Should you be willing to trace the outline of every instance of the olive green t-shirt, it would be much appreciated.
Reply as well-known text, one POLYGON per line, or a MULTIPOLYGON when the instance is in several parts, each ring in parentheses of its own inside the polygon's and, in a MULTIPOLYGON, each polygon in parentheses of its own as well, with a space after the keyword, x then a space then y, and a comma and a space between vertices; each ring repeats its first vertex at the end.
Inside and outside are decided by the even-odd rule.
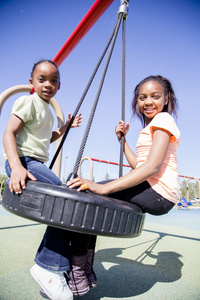
POLYGON ((35 93, 33 95, 23 96, 17 99, 14 104, 12 108, 12 113, 21 119, 24 123, 17 135, 16 138, 17 149, 19 157, 25 156, 29 156, 38 159, 39 161, 46 162, 49 157, 49 150, 50 140, 52 136, 53 120, 53 116, 49 108, 49 104, 47 103, 35 93))

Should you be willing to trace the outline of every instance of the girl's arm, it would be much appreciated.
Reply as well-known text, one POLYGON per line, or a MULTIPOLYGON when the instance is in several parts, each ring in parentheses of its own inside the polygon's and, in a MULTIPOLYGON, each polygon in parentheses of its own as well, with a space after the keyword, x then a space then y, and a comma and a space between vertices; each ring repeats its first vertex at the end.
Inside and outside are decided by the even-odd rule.
MULTIPOLYGON (((71 119, 71 115, 69 112, 68 117, 66 123, 61 127, 56 130, 52 132, 52 136, 50 142, 51 143, 55 141, 59 138, 64 134, 71 119)), ((80 114, 76 116, 72 124, 71 128, 79 127, 81 126, 80 123, 82 122, 82 118, 81 114, 80 114)))
POLYGON ((136 156, 135 154, 131 149, 125 139, 124 148, 124 153, 129 164, 132 168, 133 169, 137 168, 136 167, 136 156))
POLYGON ((158 173, 164 161, 168 148, 170 140, 170 133, 166 131, 160 129, 156 129, 153 134, 153 143, 146 162, 126 175, 120 178, 105 184, 97 184, 88 180, 80 178, 76 178, 68 182, 67 185, 71 188, 78 187, 79 185, 78 191, 82 190, 81 185, 85 183, 88 185, 88 189, 93 192, 98 194, 105 195, 120 191, 137 185, 143 182, 155 174, 158 173))
POLYGON ((22 120, 15 115, 12 114, 5 130, 3 138, 3 142, 7 158, 9 162, 11 170, 11 174, 9 183, 9 187, 10 191, 14 191, 16 193, 21 193, 23 188, 24 190, 25 188, 25 181, 27 177, 31 179, 32 180, 36 180, 36 178, 23 167, 19 158, 17 151, 16 140, 16 136, 19 131, 23 125, 24 124, 22 120))
MULTIPOLYGON (((124 139, 124 153, 129 164, 134 170, 136 166, 136 157, 135 153, 131 150, 127 142, 126 143, 126 139, 124 139)), ((129 123, 126 124, 124 121, 120 121, 118 127, 117 125, 115 130, 117 137, 120 143, 121 141, 122 133, 123 133, 125 137, 128 132, 129 128, 129 123)))

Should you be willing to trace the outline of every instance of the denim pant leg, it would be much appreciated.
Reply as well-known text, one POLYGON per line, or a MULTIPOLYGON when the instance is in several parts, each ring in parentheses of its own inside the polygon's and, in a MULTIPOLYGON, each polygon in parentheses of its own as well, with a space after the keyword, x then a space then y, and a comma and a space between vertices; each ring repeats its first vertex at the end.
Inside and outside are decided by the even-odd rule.
MULTIPOLYGON (((55 228, 48 225, 40 245, 36 254, 35 261, 38 265, 44 268, 49 270, 60 271, 66 271, 70 270, 69 255, 70 231, 55 228)), ((44 164, 36 160, 29 157, 20 158, 23 165, 31 174, 35 176, 38 181, 54 185, 61 185, 62 183, 60 179, 44 164)), ((7 175, 10 176, 11 170, 7 160, 5 166, 7 175)))

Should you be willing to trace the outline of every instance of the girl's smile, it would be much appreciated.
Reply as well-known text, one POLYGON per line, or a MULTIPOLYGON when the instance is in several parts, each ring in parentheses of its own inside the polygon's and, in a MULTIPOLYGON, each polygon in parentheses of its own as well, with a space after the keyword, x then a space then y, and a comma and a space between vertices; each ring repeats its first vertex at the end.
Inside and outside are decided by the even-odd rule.
POLYGON ((147 82, 142 84, 140 88, 139 93, 138 102, 139 108, 143 115, 144 115, 146 124, 148 124, 154 116, 160 112, 162 112, 164 107, 167 103, 168 99, 165 95, 164 90, 161 84, 158 83, 153 81, 149 81, 147 82))

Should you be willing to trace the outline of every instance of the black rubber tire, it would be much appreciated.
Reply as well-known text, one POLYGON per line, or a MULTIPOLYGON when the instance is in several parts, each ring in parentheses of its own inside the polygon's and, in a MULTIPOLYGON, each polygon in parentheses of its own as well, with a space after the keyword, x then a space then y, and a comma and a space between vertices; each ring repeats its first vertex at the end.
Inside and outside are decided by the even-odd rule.
POLYGON ((29 181, 28 180, 26 189, 24 190, 22 194, 16 194, 10 191, 6 182, 2 203, 3 207, 10 212, 20 216, 26 218, 55 227, 83 233, 116 237, 135 237, 140 235, 144 226, 145 215, 140 208, 135 205, 119 200, 95 194, 88 191, 82 192, 77 192, 76 190, 68 189, 66 185, 60 186, 56 186, 39 182, 29 181))

